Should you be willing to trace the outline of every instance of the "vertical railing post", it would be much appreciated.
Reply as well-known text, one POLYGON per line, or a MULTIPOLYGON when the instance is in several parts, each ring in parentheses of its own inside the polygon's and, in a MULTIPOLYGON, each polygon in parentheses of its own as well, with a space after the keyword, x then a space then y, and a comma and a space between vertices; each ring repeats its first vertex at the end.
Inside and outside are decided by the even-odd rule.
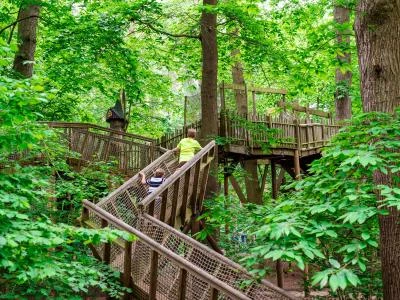
POLYGON ((158 254, 157 252, 153 250, 151 253, 151 257, 150 276, 150 285, 149 296, 149 300, 156 300, 157 287, 158 267, 158 254))
POLYGON ((186 211, 188 202, 189 186, 191 174, 191 170, 189 168, 185 174, 183 191, 182 202, 180 210, 181 223, 184 224, 185 224, 186 218, 186 211))
POLYGON ((169 225, 172 227, 174 227, 176 218, 178 203, 179 195, 180 179, 179 179, 174 183, 173 192, 172 203, 170 219, 169 220, 169 225))
POLYGON ((81 222, 83 223, 89 219, 89 212, 88 208, 84 207, 83 206, 82 215, 81 222))
POLYGON ((186 298, 186 289, 187 271, 184 269, 180 269, 179 280, 178 298, 176 299, 181 300, 185 300, 186 298))
POLYGON ((256 107, 256 93, 253 89, 252 94, 252 107, 253 115, 255 116, 257 112, 256 107))
MULTIPOLYGON (((112 243, 108 242, 104 244, 104 247, 103 260, 106 264, 110 264, 111 254, 111 244, 112 243)), ((108 222, 106 220, 102 219, 101 223, 101 227, 104 228, 106 228, 108 226, 108 222)))
MULTIPOLYGON (((161 205, 160 220, 163 222, 165 222, 166 216, 167 207, 168 195, 168 190, 170 189, 166 189, 162 194, 161 199, 161 205)), ((154 201, 157 201, 157 199, 154 199, 154 201)))
MULTIPOLYGON (((129 288, 131 287, 131 276, 132 256, 132 242, 128 241, 125 241, 124 258, 124 264, 123 283, 124 287, 129 288)), ((129 300, 130 296, 127 292, 124 297, 124 298, 129 300)))
POLYGON ((218 298, 218 290, 216 288, 212 287, 211 290, 210 296, 210 300, 217 300, 218 298))

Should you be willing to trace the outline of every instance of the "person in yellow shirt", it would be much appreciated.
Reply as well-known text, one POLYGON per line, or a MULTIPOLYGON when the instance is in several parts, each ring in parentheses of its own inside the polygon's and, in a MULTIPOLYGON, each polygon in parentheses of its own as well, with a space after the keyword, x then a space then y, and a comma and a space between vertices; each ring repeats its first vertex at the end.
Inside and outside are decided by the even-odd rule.
POLYGON ((182 167, 185 163, 194 157, 195 153, 202 149, 202 148, 198 141, 195 139, 196 135, 196 130, 192 128, 188 129, 187 136, 187 137, 182 139, 178 144, 174 151, 179 153, 179 161, 178 168, 182 167))

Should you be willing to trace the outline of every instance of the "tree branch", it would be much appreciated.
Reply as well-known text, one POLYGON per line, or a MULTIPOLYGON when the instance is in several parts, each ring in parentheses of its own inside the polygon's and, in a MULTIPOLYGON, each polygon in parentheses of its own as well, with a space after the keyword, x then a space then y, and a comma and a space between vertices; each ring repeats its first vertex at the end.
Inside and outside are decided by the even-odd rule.
POLYGON ((158 33, 172 37, 179 38, 188 38, 197 39, 201 39, 200 34, 198 35, 194 35, 182 33, 178 33, 178 34, 167 32, 163 30, 157 28, 153 25, 150 23, 145 22, 140 20, 135 20, 139 23, 146 26, 152 30, 158 33))
POLYGON ((0 30, 0 34, 1 34, 6 30, 11 27, 16 25, 18 23, 24 20, 32 18, 40 18, 40 16, 38 15, 34 15, 32 16, 28 16, 17 20, 13 22, 5 27, 1 29, 0 30))

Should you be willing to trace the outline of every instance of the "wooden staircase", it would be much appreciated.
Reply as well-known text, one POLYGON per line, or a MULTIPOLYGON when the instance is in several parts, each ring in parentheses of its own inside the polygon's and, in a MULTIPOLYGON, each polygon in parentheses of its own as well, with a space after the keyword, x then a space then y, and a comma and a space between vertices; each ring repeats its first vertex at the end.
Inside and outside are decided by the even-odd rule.
POLYGON ((139 182, 139 177, 135 175, 114 192, 96 204, 84 200, 84 210, 81 220, 84 225, 97 228, 106 226, 126 231, 135 235, 139 239, 133 242, 118 241, 96 248, 95 256, 109 263, 116 269, 123 272, 123 283, 134 291, 125 298, 145 299, 294 299, 291 295, 265 280, 259 282, 255 280, 248 286, 243 285, 243 281, 252 281, 252 277, 240 266, 179 231, 174 226, 188 222, 194 213, 201 209, 210 166, 216 152, 216 144, 212 142, 207 145, 191 160, 177 171, 177 159, 172 151, 166 152, 142 170, 148 177, 159 167, 163 167, 166 171, 168 178, 157 190, 148 195, 139 182))

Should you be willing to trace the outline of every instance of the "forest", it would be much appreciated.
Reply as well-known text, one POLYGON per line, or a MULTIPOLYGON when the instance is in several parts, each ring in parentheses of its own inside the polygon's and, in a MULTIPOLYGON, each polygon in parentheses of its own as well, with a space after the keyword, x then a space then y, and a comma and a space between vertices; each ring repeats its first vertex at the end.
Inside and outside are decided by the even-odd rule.
POLYGON ((400 300, 400 0, 0 0, 0 299, 371 299, 400 300))

